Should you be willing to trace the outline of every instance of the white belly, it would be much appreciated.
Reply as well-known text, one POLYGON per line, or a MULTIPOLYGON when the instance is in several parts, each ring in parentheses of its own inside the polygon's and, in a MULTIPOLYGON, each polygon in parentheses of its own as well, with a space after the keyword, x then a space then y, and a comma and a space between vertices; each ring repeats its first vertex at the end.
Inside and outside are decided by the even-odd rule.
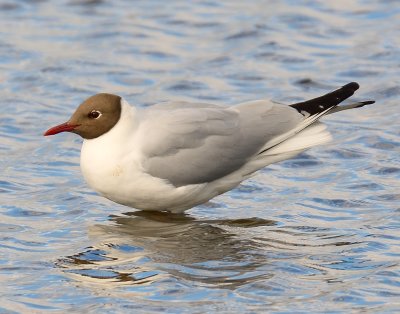
POLYGON ((220 193, 213 190, 209 184, 199 184, 187 186, 177 187, 170 184, 165 180, 153 177, 143 171, 139 156, 129 156, 125 155, 125 158, 120 158, 115 155, 115 150, 109 150, 100 154, 96 148, 91 143, 85 141, 82 147, 81 158, 81 169, 84 177, 88 185, 105 197, 117 203, 143 210, 147 210, 180 212, 207 201, 220 193))

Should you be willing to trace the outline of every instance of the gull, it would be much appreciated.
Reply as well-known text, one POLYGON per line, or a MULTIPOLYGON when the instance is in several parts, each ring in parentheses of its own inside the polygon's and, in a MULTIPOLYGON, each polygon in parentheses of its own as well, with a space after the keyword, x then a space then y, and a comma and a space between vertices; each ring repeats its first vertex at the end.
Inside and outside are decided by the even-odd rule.
POLYGON ((374 103, 370 100, 337 106, 343 101, 354 94, 359 87, 358 83, 352 82, 336 90, 320 97, 290 105, 277 104, 269 100, 258 100, 240 103, 230 107, 204 103, 177 101, 162 102, 145 108, 130 106, 124 98, 113 94, 101 93, 90 97, 80 104, 69 120, 46 131, 45 136, 52 135, 62 132, 71 132, 77 134, 83 138, 80 160, 81 170, 88 185, 105 197, 117 203, 138 209, 179 213, 206 202, 211 199, 234 188, 257 171, 273 163, 288 159, 314 146, 326 143, 331 140, 331 136, 325 125, 319 121, 321 117, 340 111, 360 107, 374 103))

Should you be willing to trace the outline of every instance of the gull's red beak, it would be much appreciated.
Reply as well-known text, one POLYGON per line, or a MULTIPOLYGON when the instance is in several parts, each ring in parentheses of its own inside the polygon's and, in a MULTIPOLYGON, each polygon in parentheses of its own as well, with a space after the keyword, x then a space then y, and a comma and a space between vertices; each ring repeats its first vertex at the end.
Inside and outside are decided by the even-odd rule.
POLYGON ((46 131, 43 135, 45 136, 54 135, 63 132, 70 132, 74 130, 75 128, 79 126, 80 125, 72 125, 67 122, 62 124, 61 124, 51 128, 46 131))

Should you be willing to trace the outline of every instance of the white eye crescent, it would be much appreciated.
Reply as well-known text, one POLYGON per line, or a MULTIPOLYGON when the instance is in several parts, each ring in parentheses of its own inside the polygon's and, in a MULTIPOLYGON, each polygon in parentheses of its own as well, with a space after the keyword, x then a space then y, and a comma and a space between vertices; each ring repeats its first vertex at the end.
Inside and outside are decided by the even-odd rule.
POLYGON ((101 117, 102 113, 100 111, 96 110, 92 110, 88 115, 89 118, 92 119, 97 119, 101 117))

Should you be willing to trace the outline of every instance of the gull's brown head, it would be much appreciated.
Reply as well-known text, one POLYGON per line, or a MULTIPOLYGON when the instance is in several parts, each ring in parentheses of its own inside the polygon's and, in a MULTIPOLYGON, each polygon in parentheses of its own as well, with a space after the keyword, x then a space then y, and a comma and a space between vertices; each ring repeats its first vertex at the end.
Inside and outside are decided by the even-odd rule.
POLYGON ((116 95, 104 93, 100 93, 90 97, 83 102, 76 110, 69 121, 51 128, 44 133, 44 136, 53 135, 62 132, 73 132, 85 139, 94 139, 106 133, 113 128, 115 124, 119 121, 121 113, 121 97, 116 95))

